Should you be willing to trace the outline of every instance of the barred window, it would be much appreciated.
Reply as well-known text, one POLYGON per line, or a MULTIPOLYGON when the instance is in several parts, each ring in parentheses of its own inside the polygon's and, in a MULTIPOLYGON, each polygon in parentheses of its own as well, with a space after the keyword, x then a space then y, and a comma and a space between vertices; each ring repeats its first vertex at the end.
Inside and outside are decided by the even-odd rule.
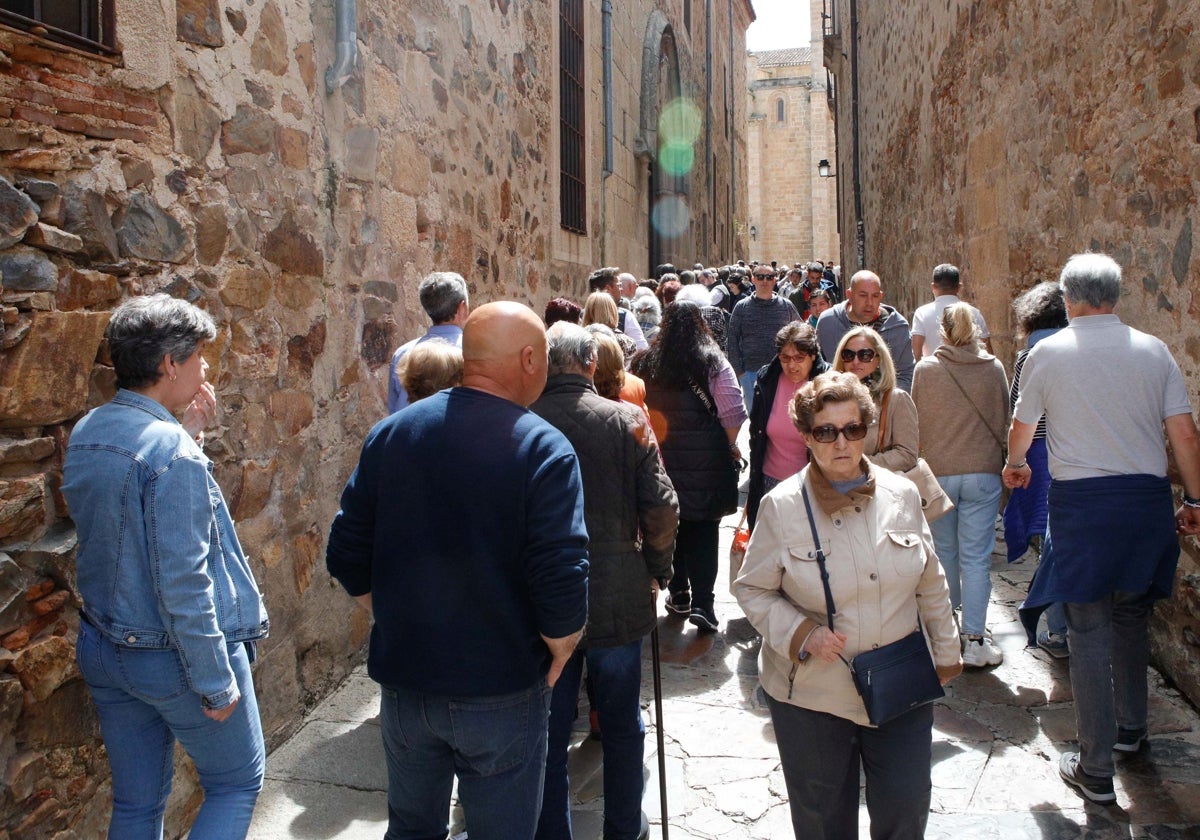
POLYGON ((29 32, 38 36, 94 52, 115 53, 114 10, 115 0, 0 0, 0 23, 29 32))
POLYGON ((581 234, 586 233, 586 198, 584 144, 585 117, 583 77, 584 63, 583 14, 583 0, 560 0, 560 83, 559 87, 560 127, 560 224, 564 229, 581 234))

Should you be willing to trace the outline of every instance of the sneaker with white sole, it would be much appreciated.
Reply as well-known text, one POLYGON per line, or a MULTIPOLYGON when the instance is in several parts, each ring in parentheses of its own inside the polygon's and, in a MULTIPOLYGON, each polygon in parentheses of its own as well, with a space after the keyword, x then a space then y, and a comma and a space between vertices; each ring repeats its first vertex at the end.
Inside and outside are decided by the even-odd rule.
POLYGON ((1066 635, 1052 632, 1048 630, 1040 631, 1037 637, 1037 646, 1048 653, 1055 658, 1062 659, 1070 657, 1068 641, 1066 635))
POLYGON ((1101 804, 1111 804, 1116 802, 1113 780, 1109 778, 1094 777, 1084 772, 1079 765, 1080 757, 1079 753, 1065 753, 1060 757, 1059 770, 1060 776, 1065 782, 1074 787, 1085 797, 1091 801, 1101 804))
POLYGON ((673 592, 669 593, 666 602, 666 608, 671 614, 684 617, 689 616, 692 610, 692 601, 690 591, 673 592))
POLYGON ((990 639, 985 636, 963 636, 964 643, 962 655, 964 666, 969 667, 982 668, 1001 664, 1003 660, 1003 654, 999 647, 990 639))

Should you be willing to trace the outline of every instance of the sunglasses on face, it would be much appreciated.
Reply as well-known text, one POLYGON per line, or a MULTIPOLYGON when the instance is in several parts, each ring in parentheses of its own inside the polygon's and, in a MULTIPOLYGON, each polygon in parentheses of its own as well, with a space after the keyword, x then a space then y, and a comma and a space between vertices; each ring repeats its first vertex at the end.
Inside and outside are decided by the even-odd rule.
POLYGON ((752 276, 757 280, 771 280, 775 279, 775 275, 771 274, 764 274, 756 273, 752 276))
POLYGON ((842 361, 848 363, 853 361, 856 357, 861 362, 868 363, 874 360, 877 354, 872 348, 865 348, 856 351, 851 349, 845 349, 841 351, 840 356, 842 361))
POLYGON ((856 441, 864 439, 868 430, 868 426, 859 422, 853 422, 839 428, 833 425, 824 425, 813 428, 810 433, 817 442, 826 444, 835 442, 840 433, 849 441, 856 441))

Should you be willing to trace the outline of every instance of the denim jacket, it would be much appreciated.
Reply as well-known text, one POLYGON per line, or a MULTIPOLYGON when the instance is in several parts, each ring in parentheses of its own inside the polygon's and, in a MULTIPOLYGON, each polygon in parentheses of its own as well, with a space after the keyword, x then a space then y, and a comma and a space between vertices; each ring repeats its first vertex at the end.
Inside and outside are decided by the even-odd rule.
POLYGON ((132 648, 173 649, 178 653, 192 690, 201 695, 205 708, 221 709, 237 697, 236 682, 229 663, 227 645, 264 638, 269 630, 266 610, 251 569, 239 543, 224 497, 212 474, 212 463, 168 410, 150 398, 122 388, 111 402, 88 413, 73 429, 65 458, 63 492, 78 530, 77 575, 85 618, 115 644, 132 648))

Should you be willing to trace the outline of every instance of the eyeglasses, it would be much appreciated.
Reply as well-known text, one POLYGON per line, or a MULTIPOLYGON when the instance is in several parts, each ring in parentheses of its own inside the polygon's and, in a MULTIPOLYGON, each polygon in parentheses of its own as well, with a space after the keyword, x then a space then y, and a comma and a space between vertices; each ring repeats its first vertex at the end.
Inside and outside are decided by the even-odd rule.
POLYGON ((826 444, 835 442, 840 433, 848 441, 856 441, 864 439, 868 430, 868 426, 858 422, 852 422, 840 428, 832 425, 824 425, 813 428, 810 433, 817 442, 826 444))
POLYGON ((755 279, 775 279, 775 275, 771 273, 757 273, 757 272, 752 275, 755 279))
POLYGON ((841 350, 840 357, 842 361, 848 363, 853 361, 856 357, 861 362, 868 363, 874 360, 877 355, 875 350, 870 348, 865 348, 856 351, 848 348, 841 350))
POLYGON ((801 353, 793 354, 785 354, 781 353, 777 355, 782 364, 798 364, 807 361, 811 361, 814 357, 810 355, 801 353))

